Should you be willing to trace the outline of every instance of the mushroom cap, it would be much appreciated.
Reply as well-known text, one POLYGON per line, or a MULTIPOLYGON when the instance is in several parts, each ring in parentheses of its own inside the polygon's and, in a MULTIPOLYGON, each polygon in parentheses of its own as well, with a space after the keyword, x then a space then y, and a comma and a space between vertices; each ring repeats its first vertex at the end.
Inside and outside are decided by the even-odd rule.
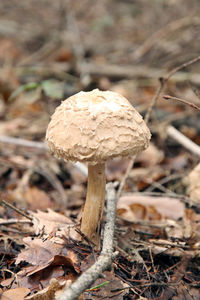
POLYGON ((88 162, 94 164, 105 162, 107 160, 119 156, 129 156, 137 154, 148 147, 151 134, 142 117, 133 107, 126 98, 115 92, 109 91, 101 91, 96 89, 89 92, 80 92, 70 97, 61 103, 56 109, 52 117, 47 129, 46 137, 48 145, 52 153, 57 157, 66 160, 88 162))

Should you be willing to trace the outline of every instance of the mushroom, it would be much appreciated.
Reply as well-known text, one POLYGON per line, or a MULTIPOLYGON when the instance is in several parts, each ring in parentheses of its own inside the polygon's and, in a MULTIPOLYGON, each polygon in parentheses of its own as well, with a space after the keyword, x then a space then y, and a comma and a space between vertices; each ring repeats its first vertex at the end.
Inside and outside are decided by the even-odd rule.
POLYGON ((46 139, 51 152, 57 157, 69 161, 88 162, 88 178, 87 195, 82 218, 81 226, 81 230, 86 237, 98 246, 99 240, 100 222, 104 208, 105 198, 105 187, 106 183, 105 174, 105 162, 112 158, 120 156, 122 157, 135 155, 148 147, 151 134, 142 117, 133 107, 126 98, 115 92, 109 91, 101 91, 97 89, 89 92, 80 92, 63 101, 56 109, 47 128, 46 139))

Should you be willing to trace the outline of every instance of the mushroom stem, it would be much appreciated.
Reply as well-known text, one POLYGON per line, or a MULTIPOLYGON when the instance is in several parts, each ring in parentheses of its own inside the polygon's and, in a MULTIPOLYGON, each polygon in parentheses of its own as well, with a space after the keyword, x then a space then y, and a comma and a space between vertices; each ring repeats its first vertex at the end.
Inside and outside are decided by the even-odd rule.
POLYGON ((105 163, 102 164, 88 165, 88 178, 87 195, 83 213, 82 221, 81 226, 81 231, 93 242, 98 246, 99 244, 99 239, 100 223, 103 212, 105 200, 105 187, 106 183, 105 174, 105 163))

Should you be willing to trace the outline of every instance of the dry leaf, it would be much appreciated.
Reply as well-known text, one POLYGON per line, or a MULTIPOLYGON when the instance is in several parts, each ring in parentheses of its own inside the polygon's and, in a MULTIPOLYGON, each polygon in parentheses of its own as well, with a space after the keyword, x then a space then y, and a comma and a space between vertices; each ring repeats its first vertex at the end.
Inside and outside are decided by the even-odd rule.
POLYGON ((33 265, 41 265, 45 264, 46 265, 49 260, 53 257, 61 252, 62 248, 62 246, 54 243, 49 240, 43 241, 42 239, 36 238, 32 240, 30 237, 24 238, 24 240, 26 247, 26 249, 21 252, 18 256, 16 260, 16 264, 18 264, 22 261, 25 261, 33 265))
POLYGON ((20 287, 18 288, 12 289, 4 291, 2 295, 1 296, 1 300, 23 300, 26 295, 29 294, 30 290, 28 288, 20 287))
POLYGON ((159 197, 145 196, 135 195, 129 194, 131 195, 124 196, 120 198, 118 203, 117 210, 117 214, 126 219, 130 221, 134 221, 143 219, 150 220, 159 220, 163 217, 164 218, 168 218, 176 220, 184 216, 184 204, 180 201, 178 199, 165 197, 159 197))

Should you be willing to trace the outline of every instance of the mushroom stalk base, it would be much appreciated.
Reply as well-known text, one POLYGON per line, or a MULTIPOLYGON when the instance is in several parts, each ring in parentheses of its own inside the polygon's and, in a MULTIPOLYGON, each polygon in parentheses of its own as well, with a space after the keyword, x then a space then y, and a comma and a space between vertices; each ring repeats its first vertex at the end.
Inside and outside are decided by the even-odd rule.
POLYGON ((105 188, 106 184, 105 171, 105 164, 98 164, 94 165, 88 165, 88 182, 86 202, 84 208, 81 226, 81 230, 85 236, 87 236, 89 240, 96 244, 95 245, 99 246, 99 242, 100 240, 99 235, 100 227, 100 223, 104 208, 105 200, 105 188))

